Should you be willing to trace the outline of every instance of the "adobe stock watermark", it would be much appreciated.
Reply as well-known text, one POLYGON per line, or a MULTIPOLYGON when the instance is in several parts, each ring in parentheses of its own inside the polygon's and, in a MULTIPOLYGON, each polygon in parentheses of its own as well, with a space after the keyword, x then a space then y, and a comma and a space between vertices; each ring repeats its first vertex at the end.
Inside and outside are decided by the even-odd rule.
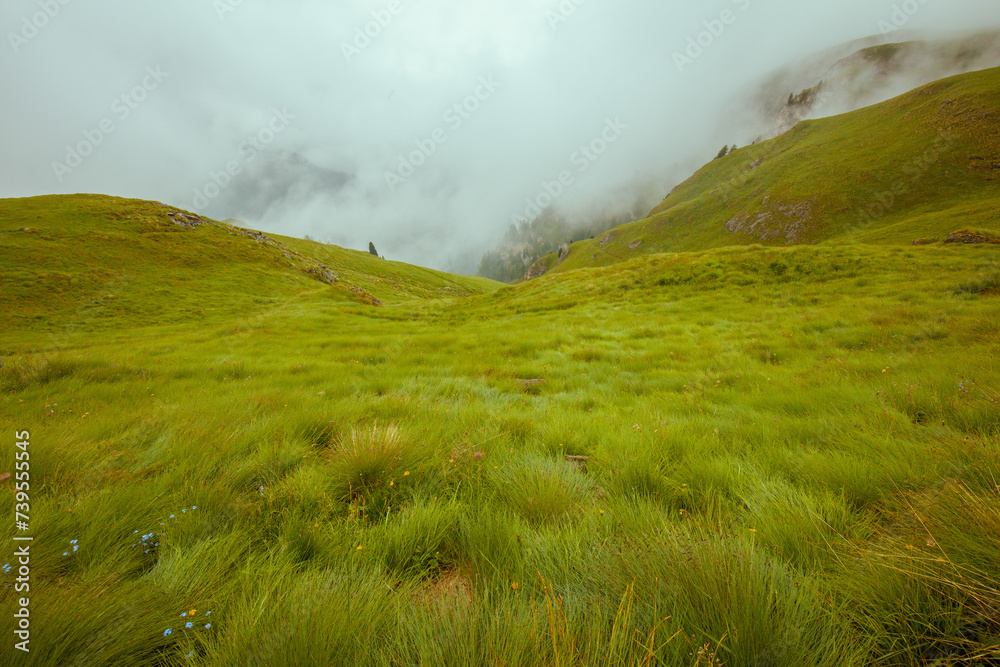
POLYGON ((262 151, 290 126, 295 117, 286 110, 273 109, 273 115, 266 125, 256 133, 247 137, 238 147, 236 156, 227 162, 222 170, 209 173, 209 179, 202 187, 195 187, 191 210, 201 212, 215 199, 243 172, 244 166, 254 161, 258 153, 262 151))
MULTIPOLYGON (((439 145, 446 143, 449 138, 449 131, 440 127, 433 130, 428 137, 414 141, 416 149, 408 155, 399 155, 397 167, 394 171, 386 171, 384 175, 389 188, 393 192, 415 174, 437 150, 439 145)), ((449 125, 451 133, 457 131, 481 108, 483 103, 489 100, 502 85, 491 77, 479 77, 478 84, 474 91, 460 102, 455 104, 443 114, 442 120, 449 125)))
POLYGON ((544 13, 552 31, 557 31, 561 24, 566 22, 574 15, 578 8, 587 2, 587 0, 562 0, 555 10, 548 10, 544 13))
MULTIPOLYGON (((534 197, 525 200, 526 206, 522 214, 516 213, 511 216, 512 224, 519 225, 532 222, 548 207, 554 203, 576 181, 572 171, 567 169, 560 172, 554 181, 542 181, 541 186, 542 190, 534 197)), ((579 147, 569 158, 571 164, 577 168, 577 172, 581 174, 587 171, 600 157, 606 153, 610 146, 618 141, 628 126, 617 117, 613 119, 606 119, 605 126, 599 135, 588 143, 579 147)))
POLYGON ((389 27, 397 16, 402 13, 404 6, 401 0, 390 0, 383 9, 371 11, 372 20, 355 29, 353 39, 349 42, 345 41, 340 44, 341 49, 347 63, 351 63, 352 59, 358 56, 371 45, 374 39, 381 35, 383 31, 389 27))
POLYGON ((877 27, 882 36, 886 36, 901 29, 908 24, 912 17, 919 13, 920 9, 931 2, 933 0, 906 0, 900 4, 893 4, 891 14, 886 18, 880 19, 877 23, 877 27))
POLYGON ((138 85, 115 99, 110 106, 110 110, 114 117, 106 117, 99 122, 95 128, 82 131, 83 139, 74 145, 66 145, 65 162, 53 161, 52 167, 57 179, 60 183, 103 143, 106 137, 116 131, 121 123, 127 120, 149 96, 154 91, 160 87, 169 74, 157 66, 146 67, 146 74, 138 85))
POLYGON ((61 13, 63 7, 69 4, 72 0, 37 0, 40 11, 22 17, 20 31, 16 33, 12 31, 8 33, 8 38, 15 55, 33 39, 57 16, 61 13))
MULTIPOLYGON (((684 69, 693 64, 722 37, 728 27, 736 23, 740 14, 731 9, 725 9, 715 18, 703 21, 704 30, 693 36, 687 38, 688 45, 684 51, 675 51, 672 57, 679 72, 683 73, 684 69)), ((742 12, 747 11, 752 4, 752 0, 729 0, 742 12)))
POLYGON ((213 7, 220 21, 224 21, 229 13, 235 12, 237 8, 243 4, 244 0, 213 0, 213 7))
POLYGON ((11 562, 17 564, 15 592, 26 595, 17 600, 17 610, 14 614, 15 624, 14 633, 21 641, 14 644, 15 649, 30 653, 30 599, 27 595, 30 591, 31 579, 31 556, 30 549, 33 536, 26 534, 32 532, 30 522, 31 511, 30 502, 30 433, 25 430, 14 433, 16 450, 15 505, 15 528, 23 534, 13 538, 17 547, 14 553, 14 558, 11 562))
POLYGON ((928 146, 924 151, 897 171, 899 175, 889 186, 886 190, 875 194, 867 205, 858 210, 857 225, 847 230, 849 234, 853 234, 856 230, 866 228, 885 215, 893 208, 899 198, 909 193, 914 183, 926 174, 938 160, 951 146, 957 140, 957 136, 942 130, 933 145, 928 146))

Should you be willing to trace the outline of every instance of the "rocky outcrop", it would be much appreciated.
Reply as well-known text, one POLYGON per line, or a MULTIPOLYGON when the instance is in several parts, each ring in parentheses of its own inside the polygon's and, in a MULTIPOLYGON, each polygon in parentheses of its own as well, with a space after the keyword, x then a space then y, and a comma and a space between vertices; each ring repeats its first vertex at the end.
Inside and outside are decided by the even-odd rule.
POLYGON ((306 273, 312 275, 322 282, 331 285, 336 285, 339 281, 338 276, 331 271, 329 269, 326 265, 321 264, 316 267, 312 268, 306 270, 306 273))
POLYGON ((948 243, 977 244, 1000 244, 1000 237, 984 232, 972 230, 959 230, 949 235, 944 242, 948 243))
POLYGON ((209 224, 209 221, 199 216, 181 211, 175 210, 171 210, 166 213, 169 219, 176 225, 189 229, 193 229, 205 224, 209 224))
POLYGON ((783 237, 787 245, 803 241, 809 224, 812 220, 812 203, 807 201, 769 204, 769 199, 766 195, 755 212, 749 207, 726 222, 726 227, 732 234, 741 233, 761 240, 768 241, 783 237))
POLYGON ((823 94, 824 82, 821 81, 817 86, 803 91, 797 95, 790 95, 788 101, 779 112, 776 121, 775 130, 779 135, 793 128, 797 123, 807 118, 816 106, 828 96, 823 94))
POLYGON ((529 269, 525 275, 524 279, 527 280, 538 278, 547 273, 550 267, 547 259, 544 257, 534 263, 529 269))
POLYGON ((569 257, 570 253, 570 246, 564 244, 559 247, 558 254, 557 266, 563 263, 569 257))
POLYGON ((236 228, 244 234, 252 238, 261 243, 279 245, 284 246, 275 242, 263 234, 257 231, 245 229, 236 228))

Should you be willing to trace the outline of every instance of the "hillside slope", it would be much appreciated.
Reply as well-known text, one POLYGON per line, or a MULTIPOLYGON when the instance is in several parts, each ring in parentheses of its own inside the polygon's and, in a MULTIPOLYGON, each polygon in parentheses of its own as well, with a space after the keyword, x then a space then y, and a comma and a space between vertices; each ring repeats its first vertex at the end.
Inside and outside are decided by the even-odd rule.
POLYGON ((367 253, 301 240, 263 234, 203 218, 160 203, 95 195, 73 195, 0 200, 0 291, 5 303, 5 334, 21 330, 63 332, 77 320, 92 328, 152 325, 221 318, 264 306, 283 307, 307 295, 353 306, 390 305, 410 300, 457 296, 490 291, 500 285, 484 279, 456 276, 373 257, 367 253))
POLYGON ((773 245, 810 244, 827 241, 908 244, 919 237, 942 238, 962 227, 998 229, 1000 221, 1000 67, 944 79, 878 105, 832 118, 800 122, 793 130, 774 139, 740 149, 710 163, 677 188, 643 220, 620 226, 593 240, 576 243, 562 257, 548 256, 539 261, 557 271, 619 263, 639 254, 687 251, 734 245, 760 244, 773 245))

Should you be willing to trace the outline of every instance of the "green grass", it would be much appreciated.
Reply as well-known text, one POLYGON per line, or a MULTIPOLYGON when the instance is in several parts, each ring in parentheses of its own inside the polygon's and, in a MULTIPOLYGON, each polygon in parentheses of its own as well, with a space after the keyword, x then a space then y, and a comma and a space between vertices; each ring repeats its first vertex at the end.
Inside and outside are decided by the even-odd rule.
MULTIPOLYGON (((220 226, 169 229, 149 203, 82 197, 0 201, 2 289, 11 314, 3 328, 0 393, 5 469, 14 472, 14 431, 31 431, 31 654, 0 644, 2 664, 78 665, 903 665, 956 664, 1000 650, 1000 305, 994 290, 1000 255, 996 245, 738 247, 643 257, 614 266, 549 275, 515 287, 430 272, 327 246, 279 238, 302 258, 220 226), (318 263, 387 304, 377 308, 355 292, 319 282, 302 270, 318 263), (67 274, 62 291, 40 289, 56 271, 67 274), (101 282, 121 268, 129 278, 110 287, 101 282)), ((14 574, 0 574, 2 609, 15 608, 14 574)))
POLYGON ((740 149, 708 164, 679 186, 643 220, 618 227, 595 239, 572 244, 569 256, 556 266, 554 254, 542 259, 539 267, 557 273, 584 267, 610 266, 643 254, 691 251, 723 246, 761 244, 775 246, 823 243, 853 243, 909 245, 918 238, 941 238, 962 227, 980 227, 996 238, 1000 224, 1000 136, 996 131, 1000 113, 1000 68, 965 74, 935 82, 887 102, 839 116, 803 122, 777 138, 740 149))
POLYGON ((264 243, 227 224, 210 221, 191 230, 175 224, 167 214, 177 209, 152 202, 93 195, 73 195, 0 200, 0 293, 4 294, 7 330, 24 331, 30 336, 60 337, 78 328, 115 330, 124 316, 131 325, 146 322, 167 326, 205 318, 221 321, 225 316, 302 308, 300 300, 312 296, 347 307, 371 305, 373 297, 390 307, 402 301, 473 294, 496 289, 500 284, 480 278, 461 277, 376 258, 367 253, 274 235, 264 243), (338 283, 332 286, 320 281, 321 265, 332 267, 338 283))

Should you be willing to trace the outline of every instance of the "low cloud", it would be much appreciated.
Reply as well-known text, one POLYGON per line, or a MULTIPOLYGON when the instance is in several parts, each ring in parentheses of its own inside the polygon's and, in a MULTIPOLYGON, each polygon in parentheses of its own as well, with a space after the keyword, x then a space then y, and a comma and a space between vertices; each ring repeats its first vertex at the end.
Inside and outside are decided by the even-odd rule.
MULTIPOLYGON (((0 197, 86 191, 155 199, 192 209, 200 192, 206 214, 282 234, 312 237, 363 250, 371 240, 389 258, 469 273, 518 216, 567 169, 574 177, 549 204, 557 215, 582 218, 651 199, 659 183, 663 194, 728 142, 756 130, 753 121, 732 112, 731 100, 776 70, 830 48, 880 33, 879 22, 893 16, 893 3, 850 0, 841 3, 750 0, 668 3, 645 0, 512 0, 503 4, 481 0, 362 0, 343 2, 257 0, 150 4, 108 0, 98 4, 55 0, 8 0, 0 11, 6 51, 0 63, 3 80, 0 197), (61 181, 53 168, 112 115, 111 105, 141 83, 150 67, 170 74, 61 181), (629 127, 581 173, 572 157, 601 134, 609 117, 629 127), (279 131, 266 132, 277 109, 295 117, 279 131), (253 159, 249 159, 248 137, 261 137, 253 159)), ((905 30, 958 31, 997 22, 993 0, 927 0, 905 21, 905 30)))

